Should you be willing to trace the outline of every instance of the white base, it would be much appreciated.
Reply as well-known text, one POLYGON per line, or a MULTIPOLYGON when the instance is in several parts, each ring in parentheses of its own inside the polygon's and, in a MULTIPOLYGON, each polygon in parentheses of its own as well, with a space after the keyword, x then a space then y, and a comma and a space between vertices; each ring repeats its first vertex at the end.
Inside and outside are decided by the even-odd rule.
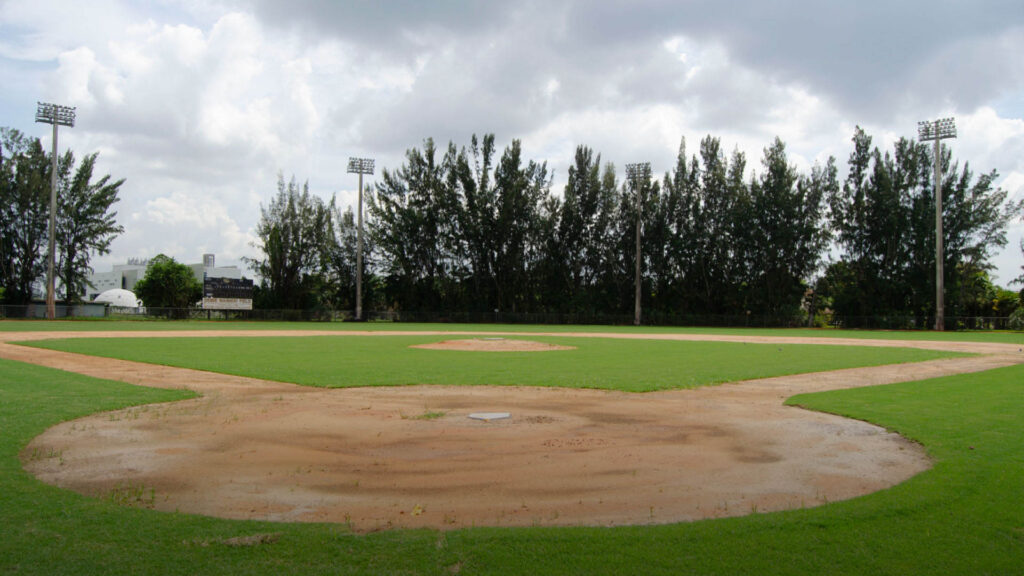
POLYGON ((484 412, 482 413, 475 413, 469 414, 468 418, 486 421, 502 419, 509 418, 511 413, 505 412, 484 412))

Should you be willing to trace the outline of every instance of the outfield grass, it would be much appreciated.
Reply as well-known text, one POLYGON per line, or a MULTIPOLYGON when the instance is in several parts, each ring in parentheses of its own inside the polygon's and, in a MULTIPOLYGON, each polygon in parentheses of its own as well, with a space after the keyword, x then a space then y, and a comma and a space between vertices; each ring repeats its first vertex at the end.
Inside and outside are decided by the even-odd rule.
POLYGON ((287 524, 224 520, 122 507, 106 500, 89 498, 42 484, 22 470, 17 454, 30 439, 57 422, 101 410, 186 397, 188 393, 141 388, 0 360, 0 574, 275 574, 881 574, 1019 574, 1024 563, 1024 456, 1024 366, 925 381, 802 396, 789 402, 875 422, 924 443, 936 467, 892 489, 856 499, 803 510, 665 526, 605 528, 477 528, 445 533, 427 530, 351 535, 343 525, 287 524), (231 538, 271 533, 273 542, 252 546, 231 546, 231 538))
POLYGON ((99 338, 38 341, 29 345, 58 350, 323 387, 430 384, 548 386, 623 390, 634 392, 693 387, 732 381, 792 374, 936 359, 959 355, 951 352, 913 349, 816 345, 789 345, 551 337, 533 337, 529 339, 573 347, 577 349, 540 352, 478 352, 414 349, 409 346, 445 340, 443 336, 316 337, 148 338, 99 338))
POLYGON ((985 342, 1019 344, 1024 346, 1024 331, 949 331, 945 332, 824 329, 677 327, 641 326, 490 324, 406 323, 382 322, 284 322, 262 321, 172 321, 157 319, 134 320, 76 319, 60 321, 26 320, 0 320, 0 332, 55 331, 79 332, 126 331, 236 330, 241 331, 276 330, 379 331, 435 331, 455 333, 492 332, 538 332, 555 333, 576 332, 589 333, 602 332, 631 334, 640 333, 663 334, 698 334, 779 337, 845 338, 866 339, 985 342))

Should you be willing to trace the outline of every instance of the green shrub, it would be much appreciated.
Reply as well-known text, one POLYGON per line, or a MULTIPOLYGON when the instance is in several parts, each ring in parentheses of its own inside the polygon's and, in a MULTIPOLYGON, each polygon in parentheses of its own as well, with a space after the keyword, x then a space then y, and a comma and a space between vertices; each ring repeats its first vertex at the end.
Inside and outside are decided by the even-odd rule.
POLYGON ((1019 307, 1009 316, 1008 323, 1008 329, 1019 331, 1024 331, 1024 307, 1019 307))

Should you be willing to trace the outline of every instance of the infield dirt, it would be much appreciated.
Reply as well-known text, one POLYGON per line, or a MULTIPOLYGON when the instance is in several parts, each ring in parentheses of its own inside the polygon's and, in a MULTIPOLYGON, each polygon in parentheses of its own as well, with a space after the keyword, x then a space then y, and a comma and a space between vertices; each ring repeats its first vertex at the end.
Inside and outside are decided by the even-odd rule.
MULTIPOLYGON (((346 523, 358 531, 405 527, 455 528, 468 526, 607 525, 663 523, 803 507, 850 498, 893 486, 930 466, 922 447, 874 425, 782 405, 785 398, 800 393, 919 379, 982 370, 1024 362, 1017 346, 963 343, 856 341, 859 345, 902 345, 979 352, 980 356, 765 379, 695 389, 637 394, 589 390, 519 387, 416 387, 319 389, 190 370, 84 356, 13 345, 8 341, 58 337, 90 337, 81 333, 0 334, 0 357, 143 385, 191 389, 203 395, 194 400, 93 415, 53 427, 25 448, 25 468, 44 481, 86 494, 151 508, 231 518, 346 523), (467 419, 469 412, 510 411, 510 419, 488 422, 467 419)), ((92 336, 218 336, 226 333, 97 333, 92 336)), ((735 337, 657 335, 658 339, 730 339, 735 337)), ((252 336, 295 336, 322 332, 260 332, 252 336)), ((747 339, 799 343, 801 339, 747 339)))

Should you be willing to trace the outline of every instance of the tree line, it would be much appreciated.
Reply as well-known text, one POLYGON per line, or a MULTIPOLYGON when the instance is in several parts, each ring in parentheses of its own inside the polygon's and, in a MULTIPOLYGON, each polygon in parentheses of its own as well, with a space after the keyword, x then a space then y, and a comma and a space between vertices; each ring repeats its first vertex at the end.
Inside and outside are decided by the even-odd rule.
MULTIPOLYGON (((871 146, 872 138, 858 128, 853 139, 854 149, 849 158, 849 171, 841 193, 830 198, 830 224, 843 251, 842 258, 828 267, 820 283, 837 311, 849 316, 892 315, 930 315, 934 313, 935 283, 935 204, 932 148, 903 138, 896 142, 893 150, 884 152, 871 146)), ((955 316, 1007 316, 1020 304, 1016 294, 993 285, 988 275, 992 255, 1007 244, 1007 227, 1013 219, 1021 214, 1024 201, 1007 202, 1007 192, 992 185, 999 175, 994 171, 975 176, 966 162, 961 169, 947 148, 940 152, 943 216, 944 281, 948 311, 955 316)))
MULTIPOLYGON (((27 137, 16 129, 0 128, 0 300, 9 304, 25 304, 32 301, 34 286, 46 277, 52 163, 52 155, 45 152, 39 139, 27 137)), ((119 189, 125 180, 112 180, 108 174, 94 181, 94 170, 98 153, 87 154, 78 164, 71 150, 57 158, 55 277, 58 293, 69 304, 79 303, 86 290, 92 254, 106 254, 114 238, 125 230, 116 221, 116 213, 111 208, 118 200, 119 189)))
MULTIPOLYGON (((641 220, 642 303, 645 317, 667 321, 756 314, 783 320, 827 308, 840 316, 934 315, 934 194, 931 147, 905 138, 883 153, 860 127, 854 133, 848 171, 841 183, 834 158, 803 173, 788 161, 785 144, 778 138, 764 149, 760 164, 749 172, 743 152, 725 153, 718 138, 706 136, 691 156, 682 142, 673 168, 657 179, 642 171, 636 179, 621 174, 590 147, 578 146, 561 195, 552 192, 552 174, 546 163, 526 159, 518 139, 499 152, 492 134, 471 138, 468 146, 439 149, 431 139, 408 151, 400 167, 384 170, 368 195, 364 287, 365 308, 418 312, 553 313, 586 318, 628 316, 633 310, 637 218, 641 220)), ((308 187, 280 178, 276 197, 262 209, 257 229, 259 256, 249 262, 260 279, 257 307, 354 309, 356 248, 354 216, 309 193, 308 187)), ((942 148, 947 315, 1006 315, 1019 304, 1013 293, 993 286, 987 274, 994 251, 1006 245, 1007 224, 1024 210, 1022 203, 1007 202, 1007 192, 995 186, 996 171, 976 176, 942 148)))
MULTIPOLYGON (((261 206, 261 216, 256 228, 260 256, 245 259, 260 280, 254 291, 254 307, 265 309, 307 310, 314 309, 349 310, 355 308, 356 248, 356 222, 351 208, 341 213, 333 198, 328 202, 309 192, 308 183, 300 187, 294 178, 287 182, 279 175, 276 195, 268 206, 261 206)), ((371 274, 366 278, 370 297, 375 299, 377 279, 371 274)), ((364 262, 368 262, 373 249, 372 240, 364 243, 364 262)))

